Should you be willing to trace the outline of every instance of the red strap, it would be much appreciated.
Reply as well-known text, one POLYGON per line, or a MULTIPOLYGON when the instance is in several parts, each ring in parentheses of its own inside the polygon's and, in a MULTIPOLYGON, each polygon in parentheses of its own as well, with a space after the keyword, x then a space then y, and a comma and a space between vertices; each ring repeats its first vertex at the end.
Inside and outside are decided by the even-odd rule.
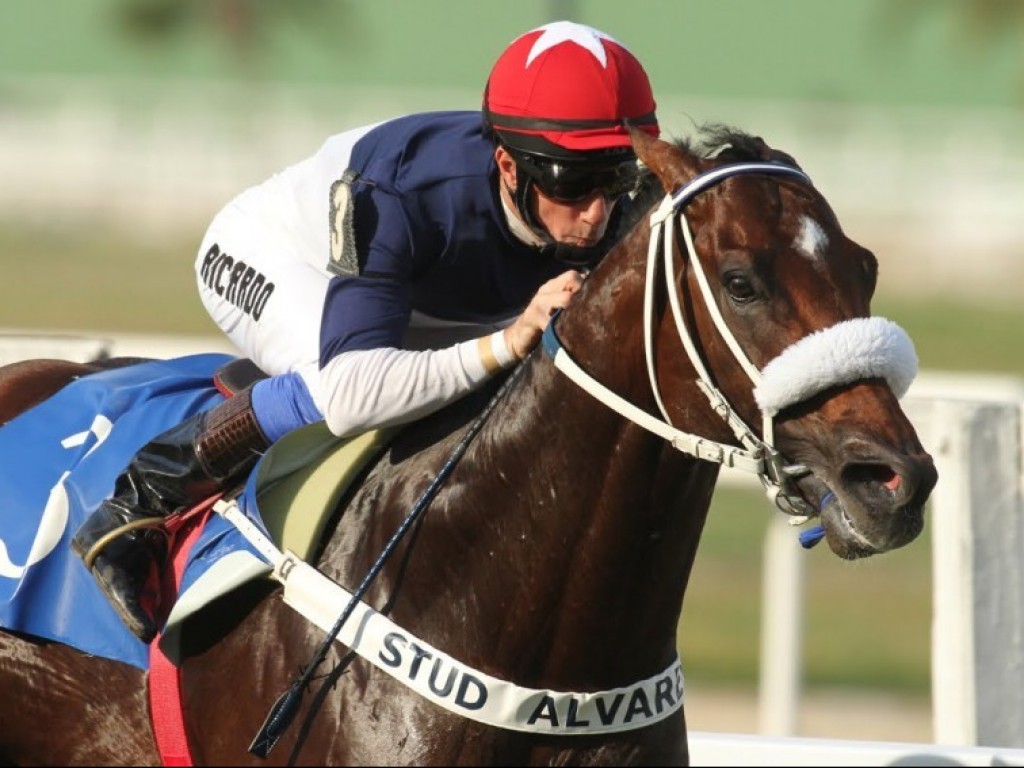
MULTIPOLYGON (((184 710, 180 686, 180 671, 161 650, 158 635, 150 645, 149 695, 154 735, 162 763, 166 766, 190 766, 194 764, 189 748, 184 725, 184 710)), ((214 502, 219 498, 218 494, 169 522, 167 527, 171 538, 171 562, 162 584, 162 605, 171 606, 176 598, 190 549, 201 533, 210 514, 214 502)))

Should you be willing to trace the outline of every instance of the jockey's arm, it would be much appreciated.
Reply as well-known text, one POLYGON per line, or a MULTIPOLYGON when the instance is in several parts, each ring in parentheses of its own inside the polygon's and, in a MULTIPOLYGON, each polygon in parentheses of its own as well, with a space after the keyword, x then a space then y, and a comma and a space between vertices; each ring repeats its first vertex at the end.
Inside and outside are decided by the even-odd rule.
POLYGON ((314 385, 321 397, 315 398, 307 385, 308 376, 293 372, 258 382, 253 391, 253 407, 268 439, 275 440, 292 429, 324 418, 329 429, 338 436, 351 436, 370 429, 406 423, 427 415, 475 389, 496 372, 515 363, 536 346, 551 314, 557 309, 566 307, 581 283, 580 274, 570 270, 542 286, 523 313, 509 326, 497 332, 437 350, 406 350, 391 346, 344 351, 329 360, 320 370, 314 385))
MULTIPOLYGON (((324 418, 330 431, 339 436, 351 436, 367 430, 410 422, 427 415, 475 389, 496 372, 522 359, 537 343, 553 311, 567 306, 583 281, 578 271, 570 270, 542 285, 522 314, 503 330, 436 350, 407 350, 398 348, 392 338, 384 337, 377 347, 344 350, 327 360, 309 383, 313 372, 284 374, 259 382, 253 390, 253 407, 268 439, 275 440, 290 430, 324 418)), ((374 325, 376 331, 386 333, 387 321, 374 325)), ((345 303, 350 311, 361 303, 354 301, 345 303)), ((357 313, 365 322, 367 314, 357 313)))

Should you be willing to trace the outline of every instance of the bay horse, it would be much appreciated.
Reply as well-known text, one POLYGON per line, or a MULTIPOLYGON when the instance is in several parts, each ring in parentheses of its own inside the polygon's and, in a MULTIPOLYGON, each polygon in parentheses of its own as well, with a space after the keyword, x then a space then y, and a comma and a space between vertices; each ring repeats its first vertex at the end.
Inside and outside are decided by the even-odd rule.
MULTIPOLYGON (((916 371, 916 358, 895 325, 870 313, 878 266, 874 255, 848 237, 826 201, 790 156, 745 133, 720 126, 691 141, 664 142, 633 131, 634 146, 648 173, 646 215, 590 273, 574 303, 551 321, 542 346, 523 362, 421 518, 365 594, 366 602, 408 632, 478 672, 532 690, 594 692, 627 690, 672 668, 683 599, 720 468, 724 463, 757 473, 774 501, 791 514, 819 518, 830 549, 847 560, 906 546, 920 533, 937 473, 898 400, 916 371)), ((315 654, 324 634, 283 604, 281 590, 268 580, 244 587, 187 630, 180 669, 187 738, 196 764, 306 764, 688 764, 684 690, 657 689, 666 716, 613 732, 547 733, 485 724, 429 702, 391 676, 332 643, 323 672, 342 671, 319 699, 303 698, 297 723, 265 759, 246 751, 272 703, 315 654)), ((158 764, 144 671, 15 633, 0 633, 0 757, 13 764, 158 764)), ((352 591, 463 438, 494 386, 403 429, 342 503, 313 564, 319 571, 352 591)), ((5 420, 68 379, 94 369, 39 360, 0 371, 0 419, 5 420)), ((655 701, 640 698, 638 720, 655 701)))

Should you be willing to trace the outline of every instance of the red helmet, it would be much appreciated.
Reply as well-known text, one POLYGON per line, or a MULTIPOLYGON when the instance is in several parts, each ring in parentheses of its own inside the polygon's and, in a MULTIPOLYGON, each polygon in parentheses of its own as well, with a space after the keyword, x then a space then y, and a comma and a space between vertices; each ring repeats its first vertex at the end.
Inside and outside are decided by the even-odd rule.
POLYGON ((659 133, 652 90, 646 72, 631 52, 619 42, 599 30, 569 21, 557 21, 520 35, 501 55, 491 71, 484 94, 483 114, 485 122, 502 144, 521 151, 549 157, 573 158, 597 150, 632 150, 625 121, 657 137, 659 133))

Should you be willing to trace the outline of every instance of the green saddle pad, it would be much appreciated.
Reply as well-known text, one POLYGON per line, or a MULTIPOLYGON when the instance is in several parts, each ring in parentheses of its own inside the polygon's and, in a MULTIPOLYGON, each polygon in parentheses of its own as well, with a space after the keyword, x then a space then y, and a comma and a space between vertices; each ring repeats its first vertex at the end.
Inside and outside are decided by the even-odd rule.
POLYGON ((311 557, 326 523, 344 493, 370 460, 378 456, 398 428, 372 430, 353 438, 340 439, 331 434, 324 423, 320 422, 291 432, 275 443, 263 458, 256 481, 257 504, 270 536, 281 550, 291 550, 305 561, 311 557))

